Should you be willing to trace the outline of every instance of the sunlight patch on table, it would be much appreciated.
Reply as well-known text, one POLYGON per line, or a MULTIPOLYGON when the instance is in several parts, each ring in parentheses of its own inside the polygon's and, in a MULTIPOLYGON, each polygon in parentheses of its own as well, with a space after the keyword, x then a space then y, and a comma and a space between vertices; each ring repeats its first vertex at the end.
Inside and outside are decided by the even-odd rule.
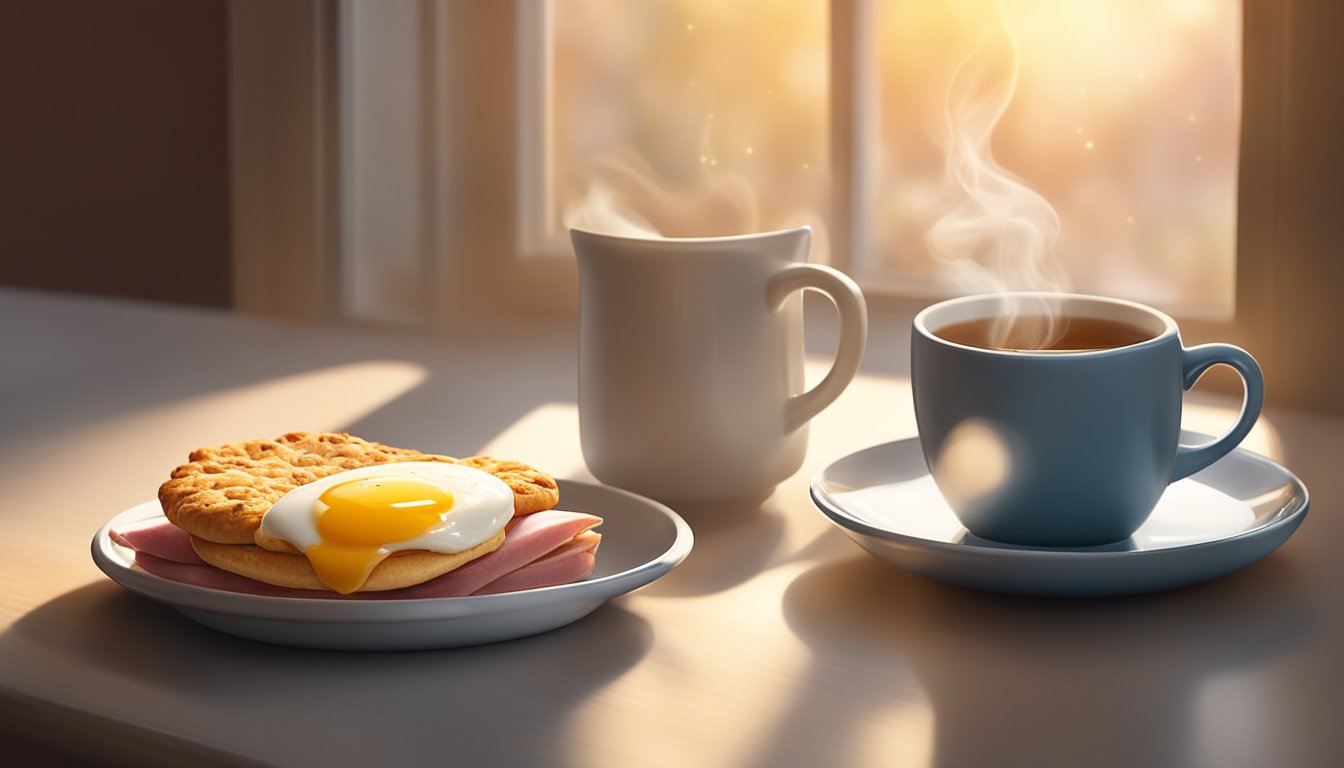
POLYGON ((54 430, 28 441, 24 451, 9 452, 8 459, 12 477, 22 478, 22 488, 9 488, 16 498, 43 499, 50 488, 69 485, 68 467, 80 466, 80 487, 94 491, 101 484, 124 488, 125 473, 146 471, 141 498, 150 498, 172 468, 186 461, 189 452, 199 447, 260 438, 273 438, 291 431, 341 431, 422 384, 429 374, 424 367, 409 362, 388 360, 353 363, 294 374, 252 384, 173 399, 171 385, 146 381, 145 388, 164 388, 165 399, 157 404, 124 411, 99 422, 77 424, 69 430, 54 430), (75 440, 67 431, 79 434, 75 440))
MULTIPOLYGON (((650 745, 665 744, 670 733, 699 742, 700 768, 722 768, 757 764, 768 748, 777 723, 787 716, 805 681, 811 652, 786 625, 778 598, 795 574, 778 568, 733 589, 688 600, 659 599, 654 628, 659 650, 644 662, 610 684, 602 698, 576 711, 572 724, 581 745, 601 746, 602 753, 614 764, 675 767, 683 765, 685 757, 676 750, 650 749, 650 745), (683 706, 693 690, 712 697, 718 705, 712 710, 683 706), (625 701, 645 702, 639 709, 620 706, 625 701)), ((638 611, 638 592, 627 606, 638 611)), ((583 755, 575 755, 577 764, 584 764, 583 755)))
POLYGON ((545 470, 549 474, 556 477, 593 481, 581 458, 578 407, 573 402, 549 402, 533 408, 498 433, 479 449, 479 455, 494 455, 520 461, 545 470))
POLYGON ((1266 690, 1264 677, 1260 670, 1252 668, 1236 670, 1210 677, 1198 691, 1193 721, 1194 743, 1198 748, 1197 754, 1208 757, 1207 765, 1267 765, 1284 764, 1281 759, 1276 759, 1276 740, 1285 730, 1272 690, 1266 690))
MULTIPOLYGON (((587 765, 583 751, 590 748, 615 764, 679 767, 685 759, 677 750, 650 750, 648 745, 665 743, 670 733, 696 740, 702 768, 791 764, 824 764, 821 754, 839 755, 852 748, 860 763, 920 768, 930 765, 934 741, 934 711, 925 690, 912 676, 900 671, 901 659, 856 648, 883 666, 850 681, 845 669, 804 641, 787 617, 780 597, 813 563, 795 562, 767 569, 748 581, 721 592, 684 599, 657 598, 659 610, 645 614, 653 620, 658 652, 609 685, 600 699, 576 710, 571 726, 577 736, 574 762, 587 765), (867 708, 864 717, 827 718, 816 713, 842 711, 840 698, 858 695, 881 704, 867 708), (713 711, 682 705, 691 690, 714 699, 713 711), (633 701, 643 702, 637 709, 622 705, 633 701), (846 745, 846 750, 833 751, 829 744, 846 745)), ((641 600, 639 592, 625 599, 627 608, 638 610, 641 600)))

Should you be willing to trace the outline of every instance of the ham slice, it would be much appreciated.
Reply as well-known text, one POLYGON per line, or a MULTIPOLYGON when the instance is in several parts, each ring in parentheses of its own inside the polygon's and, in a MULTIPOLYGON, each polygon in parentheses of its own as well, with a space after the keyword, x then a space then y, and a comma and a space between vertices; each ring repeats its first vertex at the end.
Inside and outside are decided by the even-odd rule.
MULTIPOLYGON (((592 515, 558 510, 547 510, 515 518, 506 527, 505 542, 496 550, 432 580, 396 591, 404 597, 450 597, 482 593, 484 588, 503 577, 525 571, 514 580, 522 585, 506 591, 513 591, 567 583, 586 576, 592 569, 591 565, 581 573, 556 575, 563 581, 549 580, 541 577, 541 573, 525 573, 532 569, 533 564, 600 523, 602 519, 592 515)), ((596 549, 595 541, 589 549, 596 549)))
POLYGON ((473 594, 496 594, 571 582, 591 572, 595 564, 595 554, 600 538, 599 534, 584 532, 551 552, 521 568, 502 575, 477 590, 473 594))
POLYGON ((187 534, 166 521, 130 526, 109 532, 113 542, 136 551, 136 564, 149 573, 181 583, 246 594, 333 599, 415 599, 465 596, 475 594, 493 594, 570 583, 586 577, 593 569, 600 535, 590 530, 603 522, 599 516, 559 510, 548 510, 516 518, 507 525, 505 541, 498 549, 448 573, 421 584, 397 590, 355 593, 343 596, 329 591, 288 589, 254 580, 208 565, 195 554, 187 534))
POLYGON ((109 533, 111 540, 120 545, 134 550, 138 553, 148 553, 157 558, 181 564, 204 565, 204 561, 196 554, 190 543, 189 537, 184 531, 165 521, 111 530, 109 533))

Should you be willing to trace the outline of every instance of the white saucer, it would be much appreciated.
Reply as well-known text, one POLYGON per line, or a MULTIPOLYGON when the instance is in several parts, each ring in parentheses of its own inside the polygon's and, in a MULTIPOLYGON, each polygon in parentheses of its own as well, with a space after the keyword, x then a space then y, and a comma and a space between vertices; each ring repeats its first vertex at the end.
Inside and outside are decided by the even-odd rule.
POLYGON ((199 623, 230 634, 284 645, 343 650, 397 650, 456 647, 517 638, 552 630, 582 618, 608 600, 648 584, 666 574, 686 557, 693 545, 692 529, 675 513, 663 505, 624 490, 582 482, 558 480, 564 508, 604 517, 595 569, 587 579, 570 584, 494 595, 431 599, 350 601, 248 595, 185 584, 155 576, 134 566, 134 552, 109 540, 110 528, 162 515, 158 502, 146 502, 117 515, 99 530, 92 541, 92 557, 100 569, 128 590, 167 604, 199 623))
MULTIPOLYGON (((1191 585, 1235 571, 1263 558, 1290 537, 1305 517, 1309 501, 1306 487, 1291 472, 1269 459, 1239 448, 1205 470, 1170 486, 1145 524, 1130 539, 1106 546, 1082 548, 1033 548, 995 542, 973 536, 962 527, 943 500, 927 470, 917 437, 871 447, 840 459, 819 473, 811 482, 811 495, 818 509, 867 551, 884 561, 937 580, 988 591, 1047 596, 1092 596, 1142 593, 1191 585)), ((1198 443, 1210 438, 1184 432, 1183 443, 1198 443)))

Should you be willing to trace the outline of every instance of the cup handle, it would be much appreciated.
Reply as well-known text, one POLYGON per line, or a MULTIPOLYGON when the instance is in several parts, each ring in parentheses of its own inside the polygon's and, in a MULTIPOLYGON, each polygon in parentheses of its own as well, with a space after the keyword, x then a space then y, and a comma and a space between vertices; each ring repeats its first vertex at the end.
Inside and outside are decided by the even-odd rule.
POLYGON ((838 397, 857 373, 866 344, 867 334, 866 302, 858 285, 842 272, 824 265, 804 263, 789 266, 772 277, 767 288, 767 300, 771 309, 778 309, 786 298, 796 291, 810 288, 819 291, 830 299, 838 311, 840 323, 839 342, 835 361, 826 376, 812 389, 792 397, 786 402, 784 415, 786 435, 798 429, 838 397))
POLYGON ((1225 364, 1235 369, 1242 378, 1245 391, 1242 407, 1236 422, 1222 437, 1200 446, 1179 445, 1171 479, 1173 483, 1210 465, 1228 453, 1244 439, 1260 415, 1264 393, 1263 375, 1258 364, 1250 354, 1238 347, 1228 344, 1214 343, 1183 349, 1183 388, 1188 391, 1207 369, 1216 364, 1225 364))

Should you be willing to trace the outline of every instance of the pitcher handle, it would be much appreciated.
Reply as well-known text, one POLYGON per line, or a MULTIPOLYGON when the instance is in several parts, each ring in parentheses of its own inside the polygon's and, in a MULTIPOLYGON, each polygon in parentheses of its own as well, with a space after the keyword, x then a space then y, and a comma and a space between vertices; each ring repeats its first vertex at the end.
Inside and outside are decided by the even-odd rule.
POLYGON ((1247 352, 1231 344, 1213 343, 1183 349, 1183 388, 1189 390, 1207 369, 1216 364, 1225 364, 1236 370, 1243 380, 1245 393, 1241 410, 1236 422, 1221 438, 1199 446, 1178 446, 1171 482, 1181 479, 1210 465, 1231 451, 1245 438, 1260 415, 1264 394, 1263 375, 1257 361, 1247 352))
POLYGON ((767 300, 772 309, 778 309, 788 296, 798 290, 813 289, 828 297, 837 309, 840 322, 839 342, 835 361, 825 377, 812 389, 790 398, 785 407, 785 431, 790 433, 802 426, 839 396, 857 373, 866 344, 867 334, 866 302, 858 285, 844 273, 824 265, 804 263, 792 265, 779 272, 770 280, 767 290, 767 300))

